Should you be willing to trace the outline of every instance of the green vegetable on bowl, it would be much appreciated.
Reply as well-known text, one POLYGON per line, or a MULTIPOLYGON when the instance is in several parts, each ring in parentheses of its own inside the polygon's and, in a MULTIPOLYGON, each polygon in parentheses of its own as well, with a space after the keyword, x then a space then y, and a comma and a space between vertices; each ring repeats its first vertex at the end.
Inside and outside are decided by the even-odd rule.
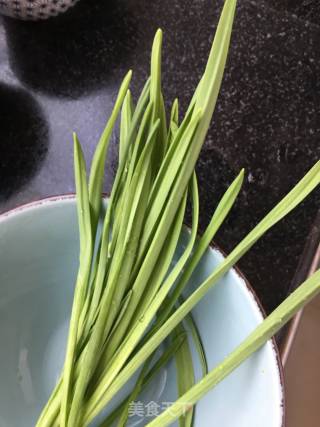
POLYGON ((119 427, 127 425, 130 405, 154 375, 172 358, 176 360, 179 400, 170 408, 150 422, 148 426, 163 427, 178 419, 181 427, 192 426, 195 404, 205 393, 221 381, 272 336, 306 303, 320 290, 320 270, 284 301, 246 340, 217 367, 209 372, 199 333, 190 312, 193 308, 217 282, 251 247, 262 235, 300 203, 320 183, 320 161, 316 164, 282 201, 247 235, 203 283, 184 301, 182 294, 192 274, 216 233, 231 209, 241 188, 245 171, 240 172, 222 198, 207 229, 196 245, 199 214, 199 199, 195 166, 213 114, 226 62, 236 4, 236 0, 226 0, 219 23, 206 68, 183 119, 179 120, 179 100, 174 102, 170 113, 166 112, 161 87, 161 58, 162 30, 156 33, 152 50, 150 79, 146 83, 137 104, 134 104, 129 88, 132 72, 128 73, 121 86, 113 111, 96 149, 88 179, 82 150, 78 137, 74 135, 75 174, 80 238, 80 258, 64 367, 59 381, 37 423, 36 427, 87 427, 103 410, 128 380, 140 369, 135 385, 131 391, 100 426, 110 426, 115 421, 119 427), (104 172, 110 138, 120 111, 119 164, 100 233, 98 224, 102 211, 102 193, 104 172), (188 243, 178 261, 173 266, 173 259, 181 232, 188 201, 192 206, 192 224, 188 243), (196 384, 190 347, 186 335, 186 323, 189 328, 202 365, 203 379, 196 384))

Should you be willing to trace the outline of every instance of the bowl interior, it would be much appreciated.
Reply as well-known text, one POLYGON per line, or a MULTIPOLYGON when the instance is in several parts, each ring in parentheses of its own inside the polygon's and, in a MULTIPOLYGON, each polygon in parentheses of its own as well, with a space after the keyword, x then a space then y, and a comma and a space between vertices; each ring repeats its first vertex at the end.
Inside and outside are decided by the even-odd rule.
MULTIPOLYGON (((22 208, 0 218, 0 427, 34 427, 38 415, 57 379, 63 362, 68 323, 78 262, 78 233, 75 200, 71 197, 48 200, 22 208)), ((227 427, 280 427, 282 423, 282 389, 278 364, 272 342, 269 342, 199 402, 196 409, 195 426, 201 427, 217 425, 227 427)), ((244 280, 236 270, 231 270, 207 295, 192 312, 200 331, 210 369, 214 367, 247 336, 262 319, 262 315, 252 293, 248 289, 244 280)), ((145 392, 131 408, 130 425, 145 425, 156 414, 176 399, 175 370, 173 361, 157 377, 145 392)), ((219 251, 210 249, 206 253, 190 282, 187 293, 196 288, 224 258, 219 251)), ((182 250, 187 234, 182 237, 178 252, 182 250)), ((200 366, 196 366, 197 375, 200 379, 200 366)))

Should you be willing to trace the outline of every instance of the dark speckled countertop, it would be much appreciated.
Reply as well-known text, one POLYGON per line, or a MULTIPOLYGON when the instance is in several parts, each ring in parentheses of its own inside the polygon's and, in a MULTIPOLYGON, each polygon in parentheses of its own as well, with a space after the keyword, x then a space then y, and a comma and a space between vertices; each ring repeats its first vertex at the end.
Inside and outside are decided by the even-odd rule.
MULTIPOLYGON (((185 107, 202 72, 223 1, 207 0, 80 0, 79 4, 64 15, 45 22, 27 23, 5 18, 0 22, 0 212, 35 199, 74 191, 71 132, 76 129, 84 146, 87 159, 91 158, 96 143, 111 109, 120 81, 129 67, 134 70, 133 93, 137 95, 148 72, 150 47, 155 30, 160 26, 164 31, 164 93, 169 103, 178 95, 185 107)), ((216 241, 227 253, 320 157, 320 9, 317 1, 273 0, 258 1, 240 0, 238 8, 227 70, 212 126, 198 164, 201 195, 201 228, 205 227, 222 192, 242 167, 246 168, 246 181, 236 206, 216 241)), ((287 294, 319 206, 320 196, 319 190, 271 232, 241 261, 240 266, 252 284, 267 311, 275 307, 287 294)), ((117 135, 114 135, 106 183, 106 192, 110 189, 117 158, 117 135)))

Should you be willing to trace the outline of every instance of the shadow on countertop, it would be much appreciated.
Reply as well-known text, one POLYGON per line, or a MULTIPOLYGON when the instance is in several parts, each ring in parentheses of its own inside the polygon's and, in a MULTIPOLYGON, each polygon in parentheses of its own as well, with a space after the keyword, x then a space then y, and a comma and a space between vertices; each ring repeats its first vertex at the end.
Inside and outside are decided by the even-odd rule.
POLYGON ((131 52, 136 43, 134 19, 125 8, 123 3, 119 4, 118 0, 82 0, 65 14, 39 22, 26 22, 3 17, 8 47, 10 65, 17 78, 27 86, 37 91, 41 91, 50 95, 76 98, 89 92, 99 87, 118 73, 117 63, 123 68, 126 64, 130 64, 131 52))
POLYGON ((39 168, 45 157, 48 150, 48 126, 39 105, 34 98, 22 89, 0 83, 0 108, 1 128, 0 151, 1 149, 0 164, 0 201, 6 200, 15 193, 31 179, 39 168))

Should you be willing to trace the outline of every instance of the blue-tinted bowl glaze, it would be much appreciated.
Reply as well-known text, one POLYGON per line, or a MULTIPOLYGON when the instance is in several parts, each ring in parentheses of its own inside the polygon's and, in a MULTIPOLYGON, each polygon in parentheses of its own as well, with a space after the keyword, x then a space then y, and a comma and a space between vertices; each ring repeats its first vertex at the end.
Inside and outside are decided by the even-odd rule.
MULTIPOLYGON (((56 380, 62 365, 74 284, 78 263, 78 232, 75 200, 73 196, 63 196, 44 200, 27 205, 0 216, 0 427, 32 427, 56 380)), ((283 423, 283 398, 282 373, 274 343, 270 341, 239 368, 202 399, 197 406, 195 418, 195 427, 281 427, 283 423)), ((246 337, 264 317, 253 293, 244 278, 236 269, 232 269, 207 295, 192 312, 200 331, 210 368, 214 367, 246 337)), ((141 399, 143 405, 150 401, 156 401, 158 410, 176 398, 175 373, 173 362, 156 379, 141 399)), ((216 249, 209 249, 191 280, 187 292, 195 288, 223 260, 223 255, 216 249)), ((130 425, 144 425, 149 421, 148 408, 144 406, 145 418, 138 416, 130 418, 130 425)), ((182 250, 187 233, 181 239, 179 250, 182 250)))

